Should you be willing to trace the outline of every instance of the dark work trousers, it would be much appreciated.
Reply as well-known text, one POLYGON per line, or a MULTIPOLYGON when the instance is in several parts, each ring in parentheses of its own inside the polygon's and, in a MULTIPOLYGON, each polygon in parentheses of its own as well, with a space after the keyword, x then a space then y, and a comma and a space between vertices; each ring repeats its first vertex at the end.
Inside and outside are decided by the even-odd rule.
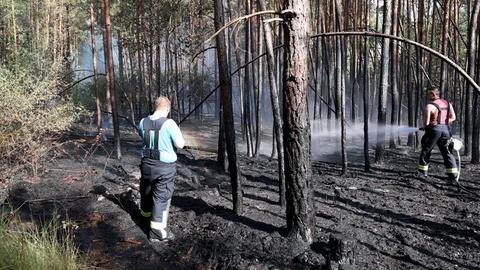
POLYGON ((142 176, 140 180, 141 206, 141 214, 146 217, 151 216, 150 228, 159 232, 164 237, 166 237, 166 230, 168 218, 168 214, 170 203, 174 190, 174 181, 176 173, 176 163, 167 163, 157 160, 146 158, 142 158, 141 169, 142 176))
POLYGON ((455 158, 452 153, 448 149, 448 141, 451 137, 450 132, 447 125, 438 125, 431 127, 427 127, 423 136, 421 140, 421 144, 422 148, 419 161, 418 171, 426 175, 428 174, 428 167, 430 159, 431 153, 436 143, 437 147, 438 146, 443 158, 446 169, 447 175, 451 178, 455 178, 458 173, 458 169, 457 167, 455 158))

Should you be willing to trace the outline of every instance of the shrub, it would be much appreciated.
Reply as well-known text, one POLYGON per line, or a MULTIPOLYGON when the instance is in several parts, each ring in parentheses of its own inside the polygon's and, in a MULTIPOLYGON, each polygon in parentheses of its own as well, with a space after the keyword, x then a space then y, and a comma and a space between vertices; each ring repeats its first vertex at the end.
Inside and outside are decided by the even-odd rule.
POLYGON ((69 128, 74 121, 79 117, 81 109, 74 106, 72 102, 67 99, 58 96, 62 84, 60 66, 54 65, 39 72, 35 68, 29 67, 17 68, 13 70, 0 67, 0 112, 2 124, 0 126, 0 159, 9 165, 16 164, 30 164, 35 177, 38 160, 47 153, 52 147, 50 139, 69 128))

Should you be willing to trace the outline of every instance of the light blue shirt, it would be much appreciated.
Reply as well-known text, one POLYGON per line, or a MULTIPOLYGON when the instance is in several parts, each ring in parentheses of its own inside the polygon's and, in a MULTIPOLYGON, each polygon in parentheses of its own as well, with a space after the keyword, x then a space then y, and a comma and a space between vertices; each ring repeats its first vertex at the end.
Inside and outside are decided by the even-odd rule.
MULTIPOLYGON (((177 158, 173 141, 179 138, 184 138, 180 130, 175 121, 171 119, 167 119, 163 124, 159 132, 158 145, 158 149, 160 152, 160 161, 168 163, 175 162, 177 158)), ((143 125, 144 119, 142 119, 139 124, 139 134, 144 141, 145 130, 143 125)), ((150 137, 149 148, 154 148, 154 131, 150 129, 150 137)), ((156 120, 161 117, 155 117, 155 118, 151 116, 147 116, 152 120, 156 120)), ((143 151, 146 147, 145 142, 142 148, 142 157, 143 155, 143 151)))

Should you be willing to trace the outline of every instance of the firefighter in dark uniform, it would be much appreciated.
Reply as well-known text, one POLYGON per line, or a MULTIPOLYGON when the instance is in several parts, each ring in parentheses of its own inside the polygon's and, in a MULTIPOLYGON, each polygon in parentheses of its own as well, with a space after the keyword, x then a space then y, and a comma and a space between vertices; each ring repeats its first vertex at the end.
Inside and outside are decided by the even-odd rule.
POLYGON ((446 100, 440 98, 438 88, 430 88, 427 92, 428 103, 424 110, 424 127, 425 133, 421 140, 421 144, 422 148, 419 160, 418 171, 424 176, 428 176, 428 171, 431 152, 434 146, 437 145, 442 155, 447 174, 450 180, 454 180, 458 174, 458 170, 455 158, 448 148, 448 142, 451 137, 450 125, 456 118, 454 110, 451 104, 446 100))
POLYGON ((139 125, 139 133, 143 141, 143 145, 142 158, 140 167, 141 171, 140 188, 141 198, 140 209, 142 216, 150 220, 149 239, 154 242, 161 241, 172 240, 174 237, 171 231, 167 230, 167 224, 170 204, 174 189, 174 181, 176 173, 176 164, 177 156, 174 148, 183 148, 185 143, 182 133, 174 120, 166 118, 170 111, 171 105, 169 99, 165 97, 160 97, 155 100, 155 110, 153 114, 142 119, 139 125))

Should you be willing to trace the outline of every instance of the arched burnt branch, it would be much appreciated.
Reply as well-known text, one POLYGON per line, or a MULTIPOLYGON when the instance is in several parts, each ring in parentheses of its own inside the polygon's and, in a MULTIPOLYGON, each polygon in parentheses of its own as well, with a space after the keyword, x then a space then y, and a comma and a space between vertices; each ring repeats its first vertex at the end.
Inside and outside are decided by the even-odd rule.
POLYGON ((476 83, 474 79, 468 75, 468 73, 452 60, 446 56, 435 50, 429 47, 417 42, 401 37, 380 33, 364 31, 360 31, 358 32, 330 32, 322 33, 310 36, 310 38, 326 37, 331 36, 369 36, 374 37, 387 38, 402 42, 413 46, 418 47, 438 57, 447 63, 462 75, 478 92, 480 95, 480 86, 476 83))

